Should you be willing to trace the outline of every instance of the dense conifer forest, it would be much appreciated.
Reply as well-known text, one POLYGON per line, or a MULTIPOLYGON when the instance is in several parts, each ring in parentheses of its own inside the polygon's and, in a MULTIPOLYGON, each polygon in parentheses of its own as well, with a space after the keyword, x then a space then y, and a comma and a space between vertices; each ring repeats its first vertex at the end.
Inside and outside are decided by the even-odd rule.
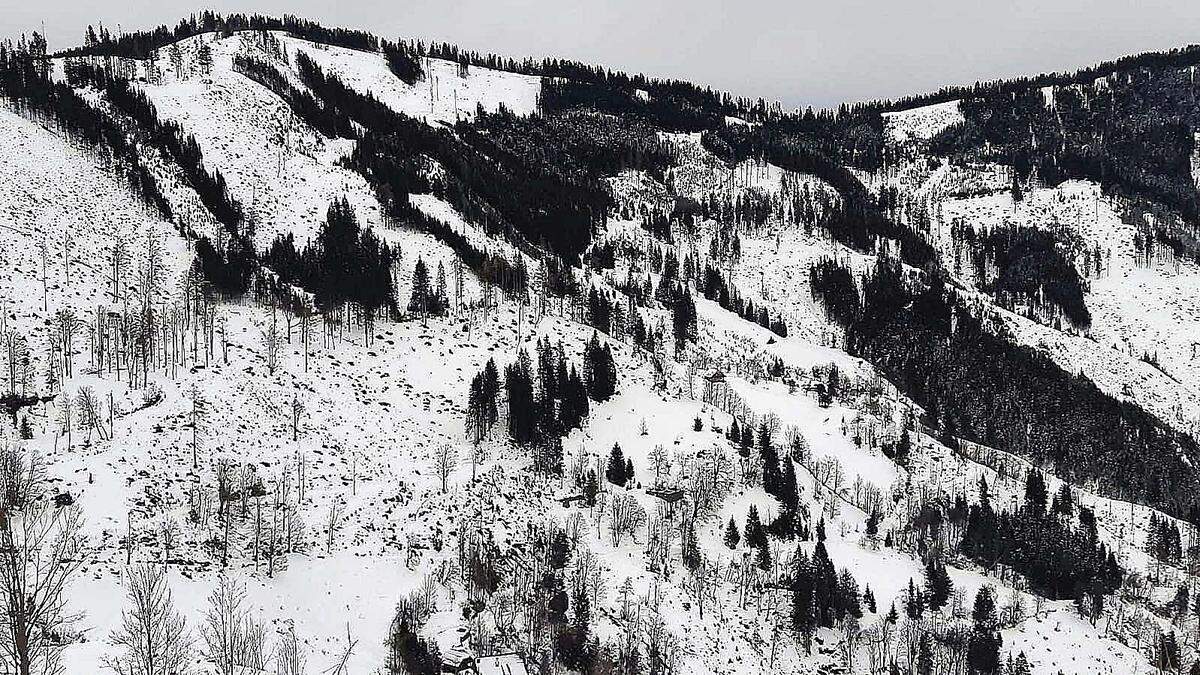
POLYGON ((1026 347, 1014 345, 974 315, 965 301, 936 274, 925 281, 911 281, 897 264, 883 259, 861 284, 835 263, 826 263, 812 269, 814 298, 823 303, 830 317, 845 326, 848 351, 875 364, 926 410, 927 423, 952 443, 960 437, 1011 451, 1072 480, 1094 480, 1114 493, 1152 505, 1194 522, 1200 518, 1197 490, 1180 488, 1197 482, 1190 466, 1200 458, 1200 451, 1192 437, 1175 431, 1136 406, 1115 400, 1084 378, 1062 370, 1048 358, 1026 347))

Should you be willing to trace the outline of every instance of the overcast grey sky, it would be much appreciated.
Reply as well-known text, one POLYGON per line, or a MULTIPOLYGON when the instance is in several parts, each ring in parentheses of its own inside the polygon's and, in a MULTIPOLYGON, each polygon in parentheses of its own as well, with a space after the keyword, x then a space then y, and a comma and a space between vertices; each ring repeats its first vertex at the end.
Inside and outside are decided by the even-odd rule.
POLYGON ((205 6, 184 0, 0 0, 0 31, 7 37, 45 25, 52 49, 78 44, 85 25, 101 21, 111 28, 133 29, 171 23, 201 7, 223 12, 293 13, 328 24, 367 29, 382 36, 448 40, 468 48, 517 56, 560 56, 658 76, 683 78, 737 93, 781 101, 787 106, 820 105, 930 91, 946 84, 968 84, 977 80, 1075 68, 1127 54, 1200 42, 1200 0, 871 0, 610 0, 587 4, 561 0, 442 0, 437 2, 381 0, 209 0, 205 6))

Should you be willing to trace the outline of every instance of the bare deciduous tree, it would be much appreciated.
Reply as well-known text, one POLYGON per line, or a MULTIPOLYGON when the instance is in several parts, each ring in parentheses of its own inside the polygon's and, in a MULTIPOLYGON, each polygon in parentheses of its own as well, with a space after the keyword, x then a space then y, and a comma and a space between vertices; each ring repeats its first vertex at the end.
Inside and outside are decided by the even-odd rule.
POLYGON ((294 625, 289 625, 287 630, 283 635, 276 649, 275 657, 276 675, 305 675, 305 658, 302 647, 297 637, 294 625))
POLYGON ((613 545, 618 547, 626 534, 632 538, 646 520, 646 513, 635 497, 629 494, 620 494, 613 497, 610 502, 610 532, 613 545))
POLYGON ((301 419, 305 412, 305 406, 297 394, 294 394, 290 407, 290 416, 293 434, 293 441, 298 441, 298 426, 301 419))
POLYGON ((244 588, 222 574, 208 599, 209 605, 204 614, 204 623, 200 630, 204 645, 203 656, 215 666, 219 675, 238 675, 245 670, 256 672, 262 670, 266 664, 264 632, 262 626, 252 618, 248 610, 243 607, 245 596, 244 588))
POLYGON ((87 430, 89 443, 93 429, 97 432, 101 440, 108 440, 108 431, 103 423, 102 403, 91 386, 82 386, 75 396, 75 403, 77 410, 77 419, 80 426, 87 430))
POLYGON ((444 494, 447 490, 447 482, 449 477, 452 472, 457 461, 457 455, 453 446, 447 443, 443 443, 435 449, 434 468, 441 481, 442 491, 444 494))
POLYGON ((63 379, 73 377, 73 370, 72 366, 74 349, 73 342, 75 335, 79 333, 85 325, 83 321, 78 318, 73 310, 66 308, 60 310, 55 314, 54 329, 54 348, 60 355, 62 360, 59 371, 63 379))
POLYGON ((277 311, 272 307, 270 319, 262 330, 263 346, 268 370, 269 374, 274 374, 278 366, 278 358, 281 345, 281 338, 278 326, 277 315, 277 311))
POLYGON ((156 565, 148 564, 131 568, 127 580, 127 594, 129 605, 122 613, 122 624, 112 635, 112 643, 121 650, 121 654, 105 660, 105 664, 121 675, 184 675, 190 671, 192 645, 185 620, 175 609, 164 570, 156 565))
POLYGON ((198 468, 198 453, 201 447, 205 433, 207 429, 206 425, 208 413, 208 402, 198 387, 193 383, 188 392, 188 397, 191 403, 191 408, 189 412, 189 423, 192 433, 191 447, 193 459, 193 469, 198 468))
POLYGON ((178 525, 173 518, 167 517, 162 522, 159 527, 159 534, 160 540, 163 550, 163 566, 165 570, 169 563, 170 559, 170 554, 178 536, 178 525))
POLYGON ((23 675, 61 672, 61 637, 70 618, 65 611, 64 589, 82 564, 81 514, 77 506, 58 507, 42 490, 44 478, 38 457, 23 458, 15 448, 0 447, 0 493, 3 497, 0 514, 0 624, 4 637, 0 642, 0 657, 8 672, 23 675))
POLYGON ((345 505, 339 500, 334 500, 331 504, 327 516, 327 553, 331 552, 337 530, 340 528, 344 515, 345 505))

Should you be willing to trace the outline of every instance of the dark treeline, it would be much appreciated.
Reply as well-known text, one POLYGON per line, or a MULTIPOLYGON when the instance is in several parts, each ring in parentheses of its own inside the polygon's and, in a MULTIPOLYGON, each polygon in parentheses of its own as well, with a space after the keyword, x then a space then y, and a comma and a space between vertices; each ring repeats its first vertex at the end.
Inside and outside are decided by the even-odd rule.
POLYGON ((403 223, 430 234, 452 248, 467 267, 471 269, 481 281, 493 284, 514 298, 528 289, 529 277, 524 258, 518 254, 511 260, 503 255, 476 248, 469 240, 446 223, 424 213, 405 200, 402 204, 394 204, 386 220, 390 223, 403 223))
POLYGON ((115 56, 141 59, 174 42, 203 33, 218 32, 226 35, 241 30, 269 30, 286 32, 296 37, 318 43, 370 51, 383 51, 394 73, 410 84, 422 75, 419 59, 426 56, 455 62, 465 66, 476 66, 549 78, 565 78, 581 83, 620 88, 631 93, 639 89, 649 93, 651 99, 664 101, 663 110, 674 108, 709 111, 708 115, 740 114, 752 117, 778 113, 778 105, 736 97, 685 81, 655 79, 639 74, 629 74, 579 62, 554 58, 520 60, 465 50, 449 43, 389 42, 364 31, 325 27, 316 22, 289 15, 274 17, 236 13, 224 15, 211 11, 205 11, 181 21, 173 27, 162 25, 150 30, 125 33, 115 37, 102 25, 98 31, 89 25, 83 45, 58 52, 58 56, 115 56))
POLYGON ((314 242, 297 251, 291 232, 275 239, 262 261, 284 282, 300 286, 313 293, 318 308, 325 310, 351 302, 371 314, 382 311, 389 316, 396 314, 397 305, 391 270, 395 257, 394 252, 369 229, 362 229, 348 200, 344 198, 329 205, 326 218, 314 242))
POLYGON ((1128 56, 1074 71, 1048 73, 1027 77, 977 82, 972 85, 944 87, 935 92, 894 99, 857 104, 852 108, 854 112, 861 114, 867 111, 890 112, 977 96, 984 92, 1014 95, 1025 89, 1038 89, 1049 86, 1066 87, 1071 85, 1090 84, 1096 80, 1127 71, 1149 69, 1186 68, 1200 64, 1200 45, 1191 45, 1162 52, 1150 52, 1128 56))
POLYGON ((68 83, 74 86, 91 85, 104 92, 109 102, 131 119, 150 145, 163 151, 179 166, 188 182, 217 221, 233 234, 243 225, 244 216, 241 205, 230 196, 223 177, 218 170, 209 171, 205 166, 201 151, 193 135, 186 133, 178 123, 160 118, 154 105, 146 94, 130 85, 127 81, 110 76, 104 69, 77 62, 67 73, 68 83))
POLYGON ((827 319, 843 326, 851 324, 857 320, 861 311, 860 300, 853 274, 850 270, 834 261, 826 259, 816 262, 810 269, 810 289, 815 298, 820 298, 827 319))
POLYGON ((103 91, 111 104, 133 122, 144 143, 159 150, 179 167, 187 184, 196 192, 202 203, 223 227, 226 235, 224 241, 215 245, 204 236, 198 237, 197 249, 198 263, 206 278, 216 289, 227 295, 241 295, 247 291, 258 258, 253 245, 254 236, 253 224, 245 219, 240 203, 230 195, 223 177, 219 171, 206 168, 200 148, 194 137, 175 122, 161 120, 156 109, 145 93, 135 88, 127 81, 114 76, 101 67, 75 61, 65 75, 72 86, 91 85, 103 91))
MULTIPOLYGON (((417 156, 415 147, 424 152, 435 146, 427 137, 438 135, 421 123, 391 111, 373 99, 362 97, 347 101, 339 95, 351 91, 334 78, 329 77, 304 54, 296 54, 296 64, 303 80, 315 90, 326 94, 318 99, 305 92, 296 91, 271 64, 247 60, 244 66, 262 77, 267 82, 276 82, 287 94, 277 91, 299 116, 315 128, 334 135, 361 139, 347 163, 372 184, 385 208, 385 222, 391 225, 404 224, 429 233, 453 248, 464 262, 481 280, 495 284, 507 293, 518 294, 527 287, 528 280, 523 258, 518 256, 514 263, 503 256, 478 249, 448 224, 429 216, 409 203, 406 193, 431 191, 439 197, 452 198, 451 192, 458 184, 429 183, 425 164, 417 156), (353 121, 369 120, 387 131, 376 134, 369 130, 359 135, 353 121), (414 139, 415 143, 406 143, 401 139, 414 139)), ((464 206, 466 196, 454 202, 464 206)))
POLYGON ((1091 318, 1084 299, 1085 285, 1074 265, 1065 255, 1055 235, 1043 229, 1023 226, 998 227, 985 234, 977 233, 973 227, 956 223, 951 230, 953 240, 964 244, 983 289, 992 294, 1005 306, 1012 308, 1014 299, 1045 303, 1059 310, 1075 327, 1089 327, 1091 318), (994 279, 988 274, 989 263, 997 269, 994 279))
POLYGON ((698 105, 683 91, 676 87, 667 86, 649 95, 640 95, 635 87, 628 83, 606 79, 599 81, 585 81, 555 77, 548 77, 543 80, 540 107, 546 114, 581 109, 591 110, 620 118, 641 120, 670 131, 699 131, 721 125, 725 114, 736 112, 725 106, 705 101, 698 105))
MULTIPOLYGON (((1200 46, 1193 45, 1184 48, 1129 56, 1072 72, 1051 73, 1030 77, 978 82, 968 86, 948 86, 935 92, 892 99, 843 104, 835 108, 774 117, 769 120, 779 133, 808 133, 839 161, 865 169, 876 169, 888 162, 893 152, 885 145, 883 113, 891 112, 955 100, 972 101, 987 100, 999 106, 995 110, 1005 110, 1018 99, 1041 97, 1040 89, 1049 86, 1064 88, 1077 84, 1091 89, 1097 79, 1124 80, 1113 75, 1135 73, 1133 86, 1148 73, 1173 73, 1170 77, 1182 75, 1182 70, 1200 64, 1200 46)), ((1013 154, 996 153, 999 160, 1012 161, 1013 154)), ((1039 138, 1030 145, 1045 147, 1039 138)), ((1190 101, 1176 100, 1177 105, 1190 101)))
POLYGON ((721 307, 765 328, 782 337, 787 337, 788 333, 786 324, 780 316, 773 316, 765 305, 756 306, 751 299, 743 299, 737 288, 728 282, 724 275, 712 266, 706 266, 701 290, 705 298, 718 303, 721 307))
POLYGON ((541 116, 519 117, 501 112, 479 116, 475 124, 511 152, 519 155, 537 157, 539 161, 578 180, 614 174, 626 169, 638 169, 662 179, 666 170, 675 160, 670 147, 660 139, 656 128, 640 120, 624 120, 609 116, 568 111, 560 114, 541 116))
MULTIPOLYGON (((1196 217, 1197 200, 1180 188, 1175 131, 1182 128, 1173 116, 1178 105, 1195 105, 1181 96, 1160 97, 1145 87, 1147 81, 1182 77, 1180 70, 1200 63, 1200 47, 1136 55, 1073 72, 947 87, 933 93, 897 99, 844 104, 837 108, 784 114, 778 105, 741 98, 686 82, 655 79, 562 59, 515 59, 469 51, 447 43, 389 42, 361 31, 332 28, 287 15, 281 18, 238 14, 224 16, 207 10, 177 24, 113 37, 102 27, 99 35, 89 26, 83 46, 60 52, 64 55, 105 55, 143 58, 169 43, 204 32, 246 30, 279 30, 314 42, 383 52, 398 78, 410 83, 422 76, 420 58, 427 56, 456 61, 463 73, 471 65, 545 77, 542 107, 549 112, 581 107, 655 122, 664 128, 694 131, 721 129, 727 114, 764 122, 761 128, 775 138, 800 138, 836 163, 876 170, 888 160, 889 150, 884 142, 882 113, 961 98, 972 129, 990 127, 972 112, 972 104, 988 120, 1011 118, 1019 107, 1031 112, 1042 87, 1077 85, 1092 88, 1097 78, 1135 92, 1133 97, 1121 92, 1086 98, 1095 118, 1087 135, 1104 143, 1053 143, 1053 128, 1035 124, 1035 150, 1058 161, 1042 161, 1038 167, 1051 173, 1102 177, 1107 185, 1128 185, 1133 191, 1169 203, 1190 218, 1196 217), (1125 112, 1107 102, 1123 100, 1159 109, 1142 119, 1106 113, 1125 112), (1098 151, 1101 145, 1141 157, 1139 162, 1103 161, 1112 154, 1098 151), (1169 155, 1139 149, 1149 139, 1157 149, 1171 149, 1169 155), (1099 124, 1114 124, 1109 130, 1099 124)), ((1031 166, 1028 147, 1012 153, 1017 136, 1009 136, 1003 144, 992 146, 996 154, 1023 167, 1031 166)), ((978 144, 969 129, 967 144, 978 144)), ((1077 96, 1064 89, 1058 96, 1077 96)))
POLYGON ((120 126, 82 99, 70 86, 50 81, 48 64, 42 58, 45 54, 45 40, 36 32, 30 42, 23 40, 18 44, 0 43, 0 96, 9 99, 17 110, 26 116, 53 124, 58 131, 102 158, 113 162, 124 177, 128 187, 141 202, 165 220, 173 220, 172 210, 155 180, 144 164, 136 146, 120 126))
POLYGON ((1200 458, 1200 450, 1193 439, 1176 431, 1132 403, 1117 401, 1085 378, 1064 371, 1048 357, 1030 348, 1016 345, 976 318, 963 300, 936 275, 926 283, 910 280, 897 264, 881 257, 872 276, 864 282, 861 294, 845 287, 846 276, 832 273, 827 264, 812 273, 823 282, 813 285, 814 295, 846 329, 847 351, 870 361, 927 413, 930 425, 940 429, 949 443, 960 437, 1015 453, 1052 470, 1074 483, 1094 481, 1104 493, 1141 502, 1195 522, 1200 521, 1200 494, 1192 467, 1200 458))
POLYGON ((379 51, 381 44, 377 37, 364 31, 325 27, 315 22, 286 14, 281 18, 258 15, 232 14, 224 15, 207 10, 182 20, 173 28, 162 25, 151 30, 126 33, 114 37, 102 26, 98 32, 90 25, 84 37, 84 45, 58 52, 55 56, 111 56, 141 59, 147 58, 155 51, 175 42, 204 33, 217 32, 225 35, 244 30, 260 30, 282 31, 299 38, 318 43, 370 51, 379 51))
POLYGON ((382 46, 386 61, 392 73, 405 83, 412 85, 424 75, 418 56, 410 46, 403 42, 392 43, 384 40, 382 46))
MULTIPOLYGON (((605 184, 592 174, 581 177, 567 175, 540 156, 518 152, 469 124, 461 123, 454 130, 436 129, 393 110, 372 97, 358 93, 299 53, 295 59, 302 79, 323 104, 322 113, 349 118, 366 129, 346 163, 370 180, 386 206, 393 206, 410 193, 431 192, 448 200, 468 219, 490 230, 507 232, 525 241, 542 245, 570 260, 576 261, 589 242, 594 225, 603 222, 612 199, 605 184), (447 170, 443 179, 431 181, 421 155, 435 159, 447 170)), ((492 127, 518 118, 503 112, 498 113, 492 127)))
POLYGON ((1075 504, 1069 488, 1064 486, 1049 505, 1046 485, 1039 471, 1032 469, 1027 474, 1024 504, 1012 512, 996 510, 991 503, 987 483, 980 479, 980 501, 967 509, 965 497, 959 497, 950 514, 966 520, 960 547, 962 553, 988 569, 1000 563, 1024 575, 1035 589, 1053 599, 1073 598, 1085 603, 1097 603, 1089 613, 1097 616, 1102 612, 1104 596, 1120 588, 1123 572, 1112 552, 1098 539, 1094 515, 1087 507, 1075 504))
POLYGON ((776 124, 764 125, 750 129, 726 124, 702 135, 705 147, 721 158, 731 162, 752 158, 761 158, 785 169, 799 173, 812 174, 830 184, 842 196, 842 203, 824 212, 817 224, 836 240, 860 251, 872 251, 880 238, 899 241, 904 261, 914 266, 925 267, 937 258, 932 248, 919 234, 889 218, 850 170, 821 148, 811 134, 791 132, 776 124))
MULTIPOLYGON (((1200 86, 1186 69, 1179 69, 1175 59, 1164 58, 1095 82, 1081 82, 1072 87, 1055 89, 1051 98, 1029 82, 1020 87, 1000 86, 974 91, 959 104, 966 121, 943 131, 932 140, 932 149, 957 161, 987 160, 1010 164, 1021 179, 1035 172, 1040 181, 1054 186, 1067 179, 1082 178, 1097 182, 1109 193, 1132 199, 1143 198, 1165 205, 1177 212, 1193 228, 1200 227, 1200 200, 1192 177, 1190 161, 1194 144, 1193 129, 1200 127, 1200 86)), ((1189 51, 1186 60, 1200 62, 1200 52, 1189 51)), ((1194 249, 1187 252, 1196 257, 1200 252, 1194 249)))
POLYGON ((355 131, 348 117, 340 115, 327 113, 323 105, 308 92, 297 88, 272 64, 252 56, 247 56, 239 53, 233 57, 233 69, 267 88, 285 101, 298 116, 319 132, 329 138, 343 137, 348 138, 353 136, 355 131))

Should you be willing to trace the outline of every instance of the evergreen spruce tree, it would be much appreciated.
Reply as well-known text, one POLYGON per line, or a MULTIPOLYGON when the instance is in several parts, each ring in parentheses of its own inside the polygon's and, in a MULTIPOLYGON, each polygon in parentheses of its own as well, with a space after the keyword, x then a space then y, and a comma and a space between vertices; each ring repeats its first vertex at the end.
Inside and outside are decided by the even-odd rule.
POLYGON ((724 536, 724 543, 727 548, 732 549, 737 549, 740 544, 741 538, 736 523, 731 515, 727 525, 724 536))
POLYGON ((755 563, 758 568, 764 571, 768 571, 771 569, 772 559, 769 545, 769 541, 765 535, 761 538, 755 554, 755 563))
POLYGON ((780 497, 780 484, 782 480, 778 456, 772 443, 767 425, 764 423, 760 425, 758 434, 760 451, 762 461, 763 485, 764 490, 770 494, 780 497))
POLYGON ((607 481, 621 487, 625 487, 627 480, 627 464, 621 448, 618 443, 615 442, 609 457, 605 476, 607 481))
POLYGON ((952 584, 944 563, 931 556, 925 567, 926 577, 926 596, 930 610, 937 611, 947 605, 952 589, 952 584))
POLYGON ((915 585, 914 580, 910 578, 906 591, 904 603, 906 617, 911 620, 915 620, 919 619, 923 616, 925 609, 925 600, 922 591, 915 585))
POLYGON ((797 506, 799 497, 797 479, 793 462, 790 457, 784 457, 781 462, 782 469, 777 496, 783 504, 785 509, 794 512, 797 506))
POLYGON ((998 622, 995 605, 994 593, 991 587, 984 585, 977 593, 972 614, 974 626, 968 641, 967 661, 970 671, 982 675, 990 675, 1000 672, 1000 651, 1002 640, 998 632, 998 622))
POLYGON ((431 295, 428 271, 423 258, 419 257, 414 268, 412 279, 412 289, 408 309, 410 313, 417 314, 423 318, 429 314, 431 295))
POLYGON ((449 305, 447 282, 445 269, 443 263, 439 260, 438 265, 434 297, 435 313, 440 315, 445 313, 449 305))
POLYGON ((836 610, 839 618, 848 615, 855 618, 861 618, 863 615, 857 583, 853 576, 848 569, 844 569, 838 574, 837 583, 836 610))
POLYGON ((1038 518, 1044 515, 1046 511, 1047 489, 1044 479, 1039 471, 1031 468, 1026 474, 1025 499, 1025 508, 1033 517, 1038 518))
POLYGON ((803 550, 797 550, 791 584, 792 598, 792 622, 794 630, 802 639, 807 654, 811 654, 812 638, 818 626, 818 619, 816 603, 816 593, 815 574, 812 564, 803 550))
POLYGON ((756 505, 751 504, 747 517, 747 521, 743 530, 745 543, 753 549, 757 549, 765 545, 767 537, 762 525, 756 505))

